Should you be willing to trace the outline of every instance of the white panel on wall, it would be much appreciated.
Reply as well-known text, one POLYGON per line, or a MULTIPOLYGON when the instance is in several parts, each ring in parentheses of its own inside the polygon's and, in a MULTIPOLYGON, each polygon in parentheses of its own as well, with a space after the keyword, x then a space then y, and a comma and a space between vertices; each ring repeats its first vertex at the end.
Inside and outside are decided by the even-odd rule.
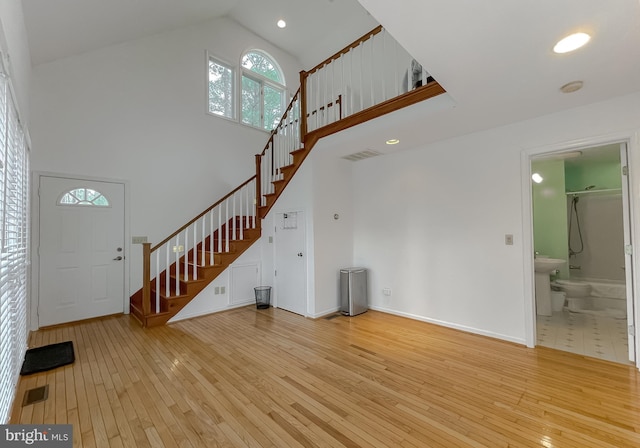
POLYGON ((238 265, 231 266, 230 277, 230 287, 229 304, 234 305, 251 302, 255 299, 254 291, 254 287, 259 286, 260 276, 259 263, 252 263, 254 264, 238 265))

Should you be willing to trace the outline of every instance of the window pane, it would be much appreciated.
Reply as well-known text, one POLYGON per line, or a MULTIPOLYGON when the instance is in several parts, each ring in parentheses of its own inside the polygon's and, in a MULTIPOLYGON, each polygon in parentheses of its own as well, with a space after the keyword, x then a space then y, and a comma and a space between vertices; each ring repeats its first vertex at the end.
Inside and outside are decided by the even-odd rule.
POLYGON ((265 84, 264 91, 264 128, 267 130, 273 130, 278 124, 283 114, 283 91, 274 87, 265 84))
POLYGON ((261 106, 260 83, 243 75, 242 80, 242 122, 257 127, 261 127, 261 106))
POLYGON ((72 205, 91 206, 108 207, 110 202, 98 191, 86 188, 77 188, 65 193, 58 201, 58 205, 72 205))
POLYGON ((259 52, 249 52, 242 58, 242 67, 260 74, 271 80, 275 81, 279 83, 284 83, 280 71, 272 60, 265 55, 259 52))
POLYGON ((234 78, 234 74, 232 69, 210 58, 209 63, 209 81, 208 85, 209 99, 209 112, 229 118, 235 119, 233 94, 234 78))

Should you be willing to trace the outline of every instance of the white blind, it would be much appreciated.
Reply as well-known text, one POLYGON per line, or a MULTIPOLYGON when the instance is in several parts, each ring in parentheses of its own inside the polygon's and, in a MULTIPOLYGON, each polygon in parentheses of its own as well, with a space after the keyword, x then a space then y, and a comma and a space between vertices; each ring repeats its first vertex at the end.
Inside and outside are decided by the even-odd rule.
POLYGON ((27 302, 29 205, 29 158, 24 136, 11 95, 7 78, 0 73, 0 422, 7 423, 15 393, 19 373, 26 349, 28 332, 26 321, 27 302))

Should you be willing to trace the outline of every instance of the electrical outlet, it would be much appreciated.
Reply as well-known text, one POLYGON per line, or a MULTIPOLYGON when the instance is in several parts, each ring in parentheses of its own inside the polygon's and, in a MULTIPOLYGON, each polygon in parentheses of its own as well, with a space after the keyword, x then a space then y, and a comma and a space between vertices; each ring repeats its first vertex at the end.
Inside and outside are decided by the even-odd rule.
POLYGON ((139 244, 146 243, 148 242, 147 237, 148 236, 133 236, 132 239, 132 244, 139 244))
POLYGON ((511 234, 506 234, 505 237, 505 245, 512 245, 514 244, 513 235, 511 234))
POLYGON ((226 290, 225 286, 221 286, 220 288, 221 294, 225 294, 225 290, 226 290))
POLYGON ((220 287, 216 286, 214 289, 214 295, 216 295, 220 294, 220 287))
POLYGON ((383 288, 382 293, 383 291, 383 295, 387 296, 391 296, 392 295, 392 291, 391 288, 383 288))

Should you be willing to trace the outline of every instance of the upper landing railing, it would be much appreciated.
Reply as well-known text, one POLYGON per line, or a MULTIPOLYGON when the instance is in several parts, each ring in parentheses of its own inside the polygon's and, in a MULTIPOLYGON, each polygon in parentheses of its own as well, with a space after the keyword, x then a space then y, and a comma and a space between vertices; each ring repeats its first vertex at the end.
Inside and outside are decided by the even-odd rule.
POLYGON ((277 127, 273 130, 263 151, 256 156, 259 205, 267 205, 265 195, 276 193, 273 182, 283 179, 283 168, 291 165, 293 152, 304 147, 309 149, 318 139, 445 92, 423 68, 382 26, 378 26, 310 70, 300 72, 300 89, 296 92, 277 127))
POLYGON ((327 135, 444 92, 429 74, 381 25, 374 29, 310 70, 301 72, 301 105, 306 114, 302 114, 301 134, 303 138, 325 127, 330 126, 320 136, 327 135), (340 121, 342 125, 334 125, 340 121))

